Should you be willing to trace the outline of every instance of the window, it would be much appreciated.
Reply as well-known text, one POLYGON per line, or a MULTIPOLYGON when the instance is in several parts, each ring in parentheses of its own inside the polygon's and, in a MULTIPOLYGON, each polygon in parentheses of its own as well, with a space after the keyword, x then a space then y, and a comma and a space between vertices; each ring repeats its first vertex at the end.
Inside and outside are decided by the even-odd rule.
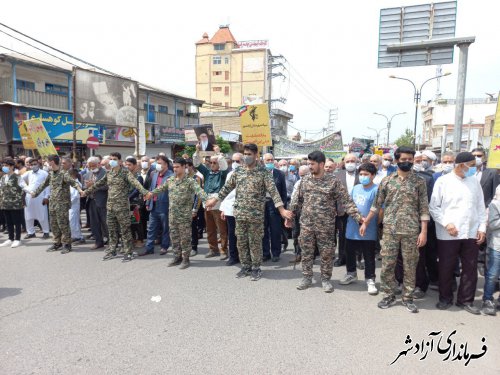
POLYGON ((147 110, 147 122, 155 122, 155 106, 153 105, 149 105, 149 112, 148 109, 147 102, 146 104, 145 102, 143 107, 146 112, 147 110))
POLYGON ((163 113, 168 113, 168 108, 167 106, 159 105, 158 108, 158 112, 163 113))
POLYGON ((61 95, 68 95, 68 87, 54 84, 46 83, 45 86, 45 92, 48 93, 56 94, 61 95))
POLYGON ((225 72, 225 80, 229 80, 229 71, 225 71, 224 74, 225 72))
POLYGON ((229 86, 225 86, 225 89, 224 90, 225 96, 229 96, 229 86))
POLYGON ((217 76, 222 75, 222 71, 214 71, 212 72, 213 76, 217 76))
POLYGON ((223 43, 221 44, 214 44, 214 50, 217 51, 223 51, 225 48, 225 44, 223 43))
POLYGON ((184 111, 180 109, 177 109, 176 111, 176 115, 177 115, 175 120, 176 120, 175 128, 180 128, 181 118, 182 117, 184 116, 184 111))
POLYGON ((221 63, 221 56, 213 56, 213 64, 216 65, 220 65, 221 63))
POLYGON ((215 92, 222 91, 222 87, 213 87, 213 91, 215 92))
POLYGON ((228 56, 227 56, 225 57, 224 58, 224 62, 225 64, 229 64, 230 60, 228 56))
POLYGON ((229 102, 225 102, 225 108, 228 108, 229 106, 229 102))
POLYGON ((34 92, 35 88, 35 83, 33 82, 21 80, 16 80, 16 84, 18 89, 33 90, 34 92))

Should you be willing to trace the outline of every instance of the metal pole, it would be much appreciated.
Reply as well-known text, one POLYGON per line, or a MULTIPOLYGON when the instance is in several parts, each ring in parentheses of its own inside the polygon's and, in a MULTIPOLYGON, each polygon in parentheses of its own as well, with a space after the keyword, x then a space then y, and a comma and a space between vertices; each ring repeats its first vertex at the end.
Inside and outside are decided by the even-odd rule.
POLYGON ((74 67, 73 70, 73 78, 72 76, 73 82, 73 131, 72 150, 73 162, 76 162, 77 158, 76 154, 77 144, 76 135, 77 137, 76 116, 76 94, 75 96, 76 90, 76 72, 74 67))
POLYGON ((391 121, 389 120, 387 124, 387 141, 386 146, 389 147, 389 141, 390 137, 389 139, 391 125, 391 121))
POLYGON ((456 100, 455 117, 455 121, 453 135, 453 151, 457 152, 461 152, 461 142, 462 134, 463 116, 464 108, 465 92, 467 69, 468 50, 470 43, 466 43, 460 44, 458 46, 460 50, 459 61, 458 73, 457 88, 456 100))
POLYGON ((413 147, 415 150, 416 144, 416 140, 417 122, 418 112, 418 108, 420 97, 420 92, 417 90, 415 90, 415 109, 414 128, 414 133, 413 137, 414 137, 413 147))
POLYGON ((446 151, 447 137, 447 125, 444 125, 443 128, 442 137, 441 154, 441 158, 446 151))

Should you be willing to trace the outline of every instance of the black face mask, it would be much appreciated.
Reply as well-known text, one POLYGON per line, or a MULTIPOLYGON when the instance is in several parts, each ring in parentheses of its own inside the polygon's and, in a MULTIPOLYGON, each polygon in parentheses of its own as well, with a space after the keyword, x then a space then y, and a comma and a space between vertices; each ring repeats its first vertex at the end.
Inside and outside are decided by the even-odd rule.
POLYGON ((398 162, 397 165, 400 170, 404 172, 407 172, 411 170, 413 166, 413 163, 411 162, 405 161, 407 162, 398 162))

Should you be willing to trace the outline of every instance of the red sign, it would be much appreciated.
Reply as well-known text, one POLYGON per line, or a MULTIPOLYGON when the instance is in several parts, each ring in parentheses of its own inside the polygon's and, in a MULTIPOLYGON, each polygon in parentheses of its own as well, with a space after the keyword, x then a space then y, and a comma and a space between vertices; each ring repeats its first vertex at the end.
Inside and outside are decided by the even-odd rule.
POLYGON ((93 137, 93 136, 88 138, 86 143, 88 148, 91 149, 97 149, 99 146, 99 141, 97 137, 93 137))

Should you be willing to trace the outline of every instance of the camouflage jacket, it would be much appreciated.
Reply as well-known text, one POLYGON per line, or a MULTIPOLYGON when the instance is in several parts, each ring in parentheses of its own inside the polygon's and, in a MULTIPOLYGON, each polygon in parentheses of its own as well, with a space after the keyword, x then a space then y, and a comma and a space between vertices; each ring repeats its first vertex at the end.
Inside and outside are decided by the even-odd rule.
POLYGON ((290 209, 296 214, 300 212, 300 222, 301 226, 308 226, 316 229, 321 228, 325 228, 330 231, 334 230, 337 213, 336 209, 337 203, 341 203, 345 209, 345 212, 354 218, 357 222, 361 222, 362 218, 355 203, 353 202, 346 189, 339 180, 332 175, 326 173, 320 178, 316 178, 309 174, 303 177, 298 183, 296 193, 292 195, 290 209))
POLYGON ((6 210, 18 210, 23 208, 23 189, 22 185, 25 185, 19 176, 15 174, 9 175, 11 176, 5 175, 1 178, 0 188, 2 199, 0 203, 0 208, 6 210))
POLYGON ((148 192, 131 172, 120 167, 118 170, 109 170, 104 177, 96 181, 93 186, 89 187, 86 191, 87 196, 91 194, 99 188, 104 186, 108 186, 107 210, 130 210, 129 197, 129 188, 131 186, 138 190, 143 195, 148 192))
POLYGON ((177 180, 175 175, 169 177, 163 184, 152 191, 155 195, 163 192, 168 191, 169 201, 169 221, 187 221, 191 222, 195 195, 199 195, 204 201, 209 197, 202 189, 197 181, 186 174, 181 180, 177 180))
POLYGON ((394 173, 382 179, 378 189, 377 195, 371 207, 371 211, 378 212, 379 208, 384 208, 383 221, 383 230, 388 233, 402 235, 414 235, 419 233, 420 229, 420 221, 430 220, 428 204, 427 190, 425 181, 412 171, 405 179, 401 178, 398 173, 394 173))
POLYGON ((276 208, 284 205, 277 190, 272 176, 267 169, 261 166, 258 166, 252 169, 241 167, 236 169, 219 193, 217 199, 221 201, 234 189, 236 189, 234 208, 234 217, 238 220, 245 220, 255 222, 259 222, 264 220, 264 213, 266 198, 266 191, 270 194, 276 208))
POLYGON ((37 196, 48 186, 50 186, 50 193, 49 208, 55 211, 58 207, 63 206, 67 209, 69 209, 71 205, 70 186, 80 191, 81 189, 76 181, 67 173, 61 169, 57 170, 51 170, 48 176, 42 184, 34 191, 34 195, 37 196))

